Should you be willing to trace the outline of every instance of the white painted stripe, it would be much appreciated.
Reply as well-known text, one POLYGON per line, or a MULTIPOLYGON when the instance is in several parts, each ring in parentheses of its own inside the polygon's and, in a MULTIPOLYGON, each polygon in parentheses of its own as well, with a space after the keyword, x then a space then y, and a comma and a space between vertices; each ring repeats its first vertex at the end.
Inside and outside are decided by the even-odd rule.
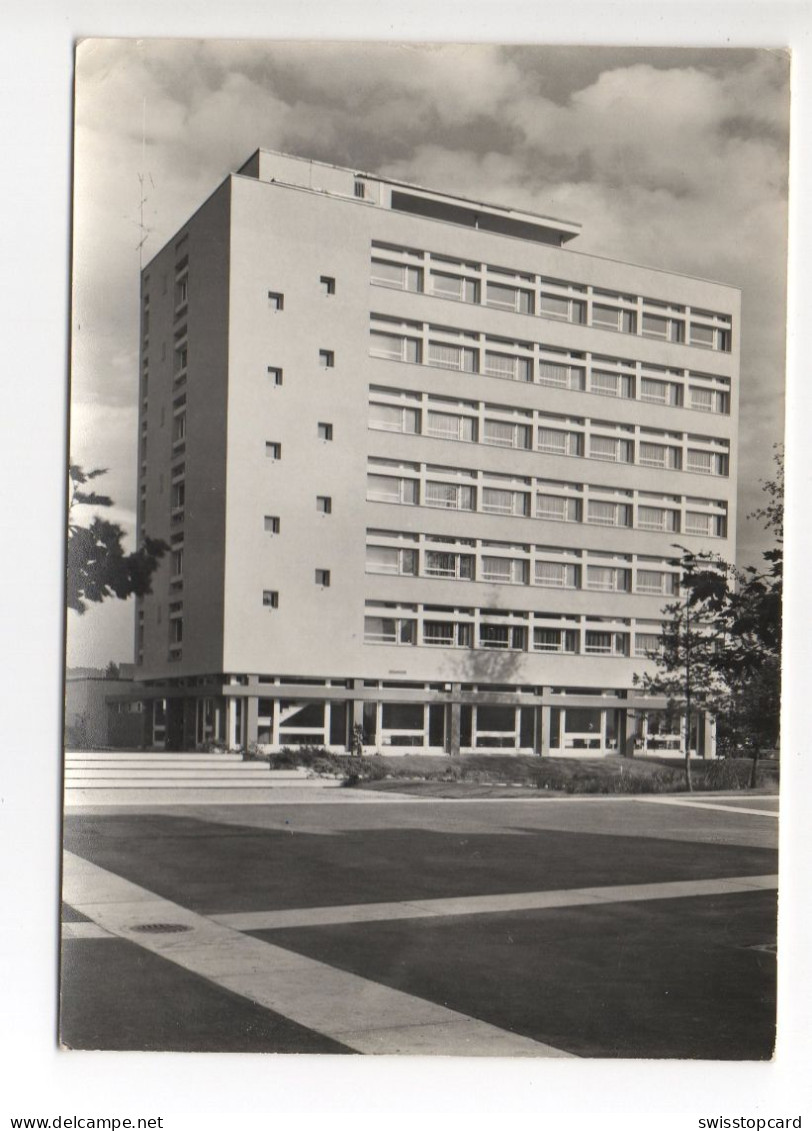
POLYGON ((69 852, 64 853, 63 900, 108 931, 245 998, 362 1053, 467 1056, 568 1057, 566 1052, 474 1019, 450 1009, 379 984, 250 937, 160 897, 69 852), (133 929, 141 923, 178 923, 189 929, 179 934, 143 934, 133 929))
MULTIPOLYGON (((228 804, 297 806, 330 804, 437 805, 461 806, 509 804, 513 806, 527 805, 620 804, 639 802, 684 805, 697 809, 718 808, 728 813, 747 812, 737 807, 688 801, 662 796, 573 794, 569 795, 554 795, 541 791, 537 795, 519 797, 459 798, 429 797, 341 788, 340 781, 309 780, 279 784, 277 789, 264 792, 247 785, 240 797, 238 785, 223 788, 222 796, 218 796, 216 783, 210 788, 196 790, 195 786, 157 789, 141 789, 139 785, 125 790, 112 787, 91 791, 79 784, 66 787, 64 797, 65 808, 87 808, 154 807, 167 805, 206 806, 228 804)), ((756 810, 766 815, 778 816, 770 811, 756 810)))
POLYGON ((689 800, 680 798, 657 796, 644 796, 634 795, 629 800, 653 804, 682 806, 700 810, 720 811, 735 814, 744 814, 764 816, 777 819, 779 815, 778 810, 757 809, 740 806, 705 802, 704 800, 689 800))
POLYGON ((62 940, 108 939, 116 937, 109 932, 94 922, 67 922, 62 924, 62 940))
POLYGON ((241 931, 248 931, 467 915, 495 914, 518 911, 542 910, 578 906, 731 894, 746 891, 778 889, 778 875, 753 876, 586 888, 552 891, 530 892, 412 901, 220 914, 210 917, 216 922, 241 931))

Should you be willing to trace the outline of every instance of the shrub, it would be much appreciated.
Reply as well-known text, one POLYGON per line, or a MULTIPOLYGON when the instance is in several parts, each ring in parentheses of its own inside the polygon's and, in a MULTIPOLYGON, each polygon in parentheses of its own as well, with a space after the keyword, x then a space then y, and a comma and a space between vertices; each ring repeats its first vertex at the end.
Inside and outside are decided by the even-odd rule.
POLYGON ((751 761, 743 759, 732 759, 726 758, 709 763, 702 775, 696 775, 695 786, 697 790, 715 791, 720 790, 740 790, 748 788, 752 767, 751 761))
POLYGON ((271 770, 277 769, 302 768, 310 770, 316 774, 334 774, 343 773, 346 763, 346 759, 330 752, 321 746, 302 745, 295 747, 284 747, 279 751, 269 755, 269 766, 271 770))
POLYGON ((379 781, 389 776, 389 771, 381 755, 377 754, 361 758, 356 756, 343 761, 341 767, 344 777, 343 785, 347 787, 357 786, 361 781, 379 781))

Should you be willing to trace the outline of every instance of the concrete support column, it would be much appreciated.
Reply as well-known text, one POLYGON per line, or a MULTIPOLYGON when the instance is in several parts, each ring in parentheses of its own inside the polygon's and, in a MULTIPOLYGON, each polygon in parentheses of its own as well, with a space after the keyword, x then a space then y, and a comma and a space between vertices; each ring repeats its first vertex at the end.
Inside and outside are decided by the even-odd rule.
POLYGON ((542 706, 540 709, 540 748, 539 753, 543 756, 548 756, 550 753, 551 729, 551 706, 542 706))
POLYGON ((635 753, 635 742, 637 727, 637 713, 635 709, 631 708, 627 708, 621 714, 621 735, 619 735, 619 752, 626 757, 633 757, 635 753))
MULTIPOLYGON (((274 699, 273 704, 273 709, 271 735, 271 745, 275 747, 280 747, 280 729, 281 699, 274 699)), ((258 700, 257 702, 257 714, 258 712, 258 700)))
MULTIPOLYGON (((459 756, 460 752, 461 738, 461 705, 459 701, 454 701, 450 705, 449 742, 449 753, 453 756, 459 756)), ((455 682, 452 686, 452 695, 458 697, 461 691, 461 685, 455 682)))
MULTIPOLYGON (((364 724, 364 702, 360 699, 354 698, 348 705, 348 748, 352 749, 354 727, 360 727, 363 732, 364 724)), ((353 679, 348 681, 349 689, 352 692, 356 688, 361 685, 361 681, 353 679)))
POLYGON ((226 737, 228 750, 234 750, 239 748, 239 737, 237 733, 237 700, 233 697, 226 697, 227 724, 226 737))
POLYGON ((246 746, 255 745, 258 739, 258 697, 255 695, 249 695, 243 701, 245 740, 246 746))

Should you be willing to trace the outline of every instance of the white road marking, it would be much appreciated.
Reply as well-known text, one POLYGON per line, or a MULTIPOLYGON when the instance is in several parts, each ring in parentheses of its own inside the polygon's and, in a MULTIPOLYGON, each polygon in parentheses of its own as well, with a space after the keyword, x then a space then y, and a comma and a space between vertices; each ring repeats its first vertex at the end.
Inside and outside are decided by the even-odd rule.
POLYGON ((80 940, 106 938, 104 939, 114 938, 115 936, 94 922, 67 922, 62 924, 62 940, 80 940))
POLYGON ((545 891, 338 906, 229 913, 210 916, 214 921, 241 931, 249 931, 467 915, 497 914, 507 912, 554 909, 567 907, 732 894, 747 891, 778 889, 778 875, 751 876, 545 891))
POLYGON ((569 1057, 567 1052, 468 1017, 464 1014, 371 981, 251 937, 154 894, 71 853, 64 852, 63 900, 103 929, 239 995, 361 1053, 464 1056, 569 1057), (141 934, 134 928, 149 923, 175 924, 188 928, 183 933, 141 934))
POLYGON ((633 801, 653 804, 682 806, 700 810, 721 811, 727 813, 757 815, 778 819, 779 813, 777 809, 773 810, 747 808, 736 805, 727 805, 707 802, 701 799, 693 800, 673 797, 655 796, 645 796, 635 795, 628 798, 633 801))

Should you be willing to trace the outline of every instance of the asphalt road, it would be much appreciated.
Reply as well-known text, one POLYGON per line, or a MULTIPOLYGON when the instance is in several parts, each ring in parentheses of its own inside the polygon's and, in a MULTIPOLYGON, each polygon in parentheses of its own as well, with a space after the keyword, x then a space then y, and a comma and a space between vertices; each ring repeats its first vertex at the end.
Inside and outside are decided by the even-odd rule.
MULTIPOLYGON (((268 956, 289 953, 311 961, 314 977, 336 971, 452 1011, 490 1027, 576 1056, 764 1059, 772 1055, 775 1003, 775 893, 770 890, 721 890, 713 894, 657 892, 585 903, 494 912, 478 898, 556 892, 565 904, 572 892, 711 881, 773 875, 777 871, 775 803, 749 813, 739 797, 722 811, 620 798, 562 800, 251 806, 78 810, 66 814, 65 847, 77 856, 194 915, 210 918, 300 909, 305 921, 325 908, 345 907, 360 920, 243 931, 241 937, 266 943, 268 956), (465 915, 430 901, 467 899, 465 915), (430 917, 407 917, 422 903, 435 909, 430 917)), ((299 1022, 295 999, 284 1014, 250 998, 172 961, 170 951, 149 953, 127 932, 94 931, 94 911, 76 899, 68 912, 63 954, 62 1041, 71 1047, 334 1053, 349 1050, 331 1021, 329 1001, 299 1022)))

